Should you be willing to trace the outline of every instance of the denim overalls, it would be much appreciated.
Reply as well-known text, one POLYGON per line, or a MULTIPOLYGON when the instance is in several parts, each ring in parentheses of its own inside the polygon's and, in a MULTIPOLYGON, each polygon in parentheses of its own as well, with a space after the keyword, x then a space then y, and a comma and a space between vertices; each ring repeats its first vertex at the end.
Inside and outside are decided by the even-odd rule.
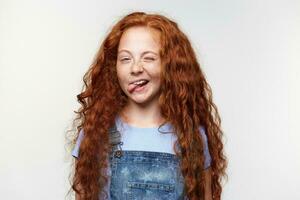
POLYGON ((110 167, 110 199, 113 200, 181 200, 185 199, 184 192, 184 181, 180 170, 178 157, 175 155, 170 153, 146 151, 126 150, 122 150, 121 145, 122 147, 121 135, 115 125, 110 130, 110 142, 112 146, 112 149, 109 155, 110 167))

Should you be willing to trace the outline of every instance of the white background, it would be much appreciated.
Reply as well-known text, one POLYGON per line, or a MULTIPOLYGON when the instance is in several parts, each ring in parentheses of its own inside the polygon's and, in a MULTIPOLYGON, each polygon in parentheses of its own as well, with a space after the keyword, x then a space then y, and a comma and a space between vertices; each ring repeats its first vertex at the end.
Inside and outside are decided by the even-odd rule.
POLYGON ((218 107, 222 120, 222 125, 225 135, 225 149, 229 163, 227 172, 229 178, 223 188, 223 200, 300 200, 300 139, 298 127, 300 108, 299 82, 300 74, 299 63, 300 45, 300 1, 255 0, 247 1, 238 0, 216 1, 100 1, 59 0, 33 1, 0 0, 0 140, 0 191, 1 199, 24 200, 45 200, 64 199, 69 188, 68 177, 71 159, 65 149, 64 135, 74 116, 73 112, 79 105, 76 100, 76 95, 80 92, 82 84, 82 76, 89 66, 104 37, 114 23, 127 13, 138 10, 142 11, 159 12, 176 21, 189 38, 198 55, 200 62, 213 91, 214 102, 218 107))

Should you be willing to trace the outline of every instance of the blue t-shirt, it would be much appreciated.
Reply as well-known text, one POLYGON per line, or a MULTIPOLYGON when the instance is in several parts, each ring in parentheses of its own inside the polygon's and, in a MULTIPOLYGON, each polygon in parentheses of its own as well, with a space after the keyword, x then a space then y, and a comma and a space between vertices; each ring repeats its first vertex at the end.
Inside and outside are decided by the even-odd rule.
MULTIPOLYGON (((115 124, 121 135, 121 140, 123 143, 122 150, 134 150, 145 151, 162 152, 174 154, 173 145, 176 140, 176 136, 171 133, 166 132, 173 132, 172 125, 169 123, 164 124, 163 126, 158 129, 158 127, 148 127, 146 128, 133 126, 122 121, 118 115, 115 120, 115 124)), ((205 162, 204 163, 204 167, 205 169, 209 167, 211 162, 211 158, 208 147, 207 141, 207 137, 205 133, 205 129, 200 126, 199 128, 202 138, 203 136, 205 162)), ((80 144, 84 136, 83 128, 80 132, 74 148, 71 154, 78 159, 80 144)))

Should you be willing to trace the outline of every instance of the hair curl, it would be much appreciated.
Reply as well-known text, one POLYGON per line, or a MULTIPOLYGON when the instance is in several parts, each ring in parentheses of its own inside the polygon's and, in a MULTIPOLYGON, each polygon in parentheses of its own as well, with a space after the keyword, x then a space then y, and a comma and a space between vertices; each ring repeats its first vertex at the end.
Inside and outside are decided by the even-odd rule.
POLYGON ((211 160, 212 181, 211 185, 213 200, 221 200, 222 178, 227 176, 225 170, 227 166, 227 161, 223 151, 221 120, 216 106, 213 102, 211 88, 207 82, 198 62, 194 51, 186 35, 181 31, 176 23, 164 16, 157 14, 147 14, 143 12, 134 12, 127 15, 115 24, 101 45, 89 69, 83 77, 84 85, 81 93, 77 95, 77 99, 81 106, 76 112, 77 116, 72 123, 76 125, 75 135, 72 140, 73 147, 81 129, 84 129, 85 136, 81 143, 79 156, 71 182, 71 188, 84 200, 97 200, 100 193, 105 193, 104 188, 109 178, 104 173, 108 166, 108 156, 110 149, 108 130, 113 124, 116 116, 127 103, 127 97, 119 85, 116 72, 117 51, 121 36, 127 29, 137 26, 142 26, 155 29, 160 32, 160 41, 161 45, 160 54, 162 62, 162 70, 161 75, 162 85, 159 101, 162 116, 173 125, 177 136, 177 140, 174 145, 174 151, 181 159, 180 168, 185 181, 185 188, 186 196, 191 200, 204 200, 204 189, 205 181, 203 172, 204 164, 203 144, 199 132, 199 124, 205 128, 211 160), (180 146, 180 152, 175 146, 180 146))

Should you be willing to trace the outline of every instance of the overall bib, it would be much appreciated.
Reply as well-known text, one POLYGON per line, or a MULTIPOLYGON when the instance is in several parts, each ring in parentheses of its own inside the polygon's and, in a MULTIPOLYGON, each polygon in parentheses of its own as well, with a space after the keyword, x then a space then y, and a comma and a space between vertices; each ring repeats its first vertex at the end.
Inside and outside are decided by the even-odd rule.
POLYGON ((184 195, 184 181, 180 170, 178 157, 175 155, 170 153, 146 151, 122 150, 121 145, 122 147, 121 134, 114 125, 110 130, 110 141, 112 148, 109 155, 110 167, 110 173, 111 177, 110 182, 110 199, 113 200, 182 200, 186 199, 184 195))

